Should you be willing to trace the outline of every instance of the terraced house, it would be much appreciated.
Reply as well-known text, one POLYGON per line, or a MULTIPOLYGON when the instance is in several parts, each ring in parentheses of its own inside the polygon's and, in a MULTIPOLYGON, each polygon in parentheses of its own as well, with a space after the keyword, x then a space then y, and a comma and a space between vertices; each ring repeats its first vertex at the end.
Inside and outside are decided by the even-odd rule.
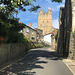
POLYGON ((24 34, 24 36, 30 38, 31 41, 33 42, 37 42, 41 40, 42 38, 42 30, 38 29, 34 29, 32 28, 32 24, 30 22, 28 26, 26 25, 24 25, 24 27, 20 32, 24 34))

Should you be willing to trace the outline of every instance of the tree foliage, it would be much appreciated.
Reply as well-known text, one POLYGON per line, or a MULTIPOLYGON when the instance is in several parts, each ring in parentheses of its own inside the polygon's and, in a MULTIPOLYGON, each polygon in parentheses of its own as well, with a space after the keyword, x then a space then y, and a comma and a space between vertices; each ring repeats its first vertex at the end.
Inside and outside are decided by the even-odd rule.
POLYGON ((0 11, 5 13, 6 12, 7 13, 14 12, 18 13, 18 10, 15 9, 18 8, 19 10, 26 11, 25 7, 24 6, 32 5, 30 6, 32 6, 30 11, 33 10, 31 11, 35 11, 39 8, 40 8, 39 4, 38 6, 34 6, 34 5, 30 3, 34 1, 36 2, 36 0, 1 0, 0 3, 3 7, 0 6, 1 11, 0 9, 0 11))
MULTIPOLYGON (((14 35, 17 34, 13 32, 18 32, 19 31, 23 28, 23 24, 19 24, 18 21, 19 19, 14 18, 13 14, 16 13, 18 13, 18 11, 19 10, 26 11, 25 6, 29 6, 30 4, 31 8, 29 9, 30 13, 31 11, 35 11, 40 8, 39 4, 38 6, 34 6, 32 3, 33 1, 36 2, 36 0, 0 0, 0 36, 4 37, 6 37, 4 36, 9 37, 12 31, 14 35), (18 8, 18 10, 16 9, 18 8)), ((52 2, 62 2, 62 0, 52 0, 52 2)))
MULTIPOLYGON (((12 11, 17 13, 16 7, 17 8, 19 8, 19 10, 25 11, 27 10, 23 7, 26 6, 31 5, 32 6, 31 9, 28 10, 32 11, 36 11, 36 10, 41 7, 38 5, 39 6, 35 6, 31 3, 34 1, 36 2, 36 0, 0 0, 0 3, 3 7, 0 6, 0 10, 1 8, 0 12, 1 11, 9 13, 12 12, 12 11)), ((63 1, 61 0, 50 0, 53 2, 59 2, 59 3, 63 1)))
POLYGON ((0 14, 0 36, 4 36, 9 35, 7 34, 11 31, 17 31, 17 32, 21 30, 24 26, 24 25, 19 23, 18 21, 19 20, 15 18, 11 19, 8 18, 8 15, 1 13, 0 14))
POLYGON ((52 0, 52 2, 58 2, 59 3, 63 1, 61 0, 52 0))

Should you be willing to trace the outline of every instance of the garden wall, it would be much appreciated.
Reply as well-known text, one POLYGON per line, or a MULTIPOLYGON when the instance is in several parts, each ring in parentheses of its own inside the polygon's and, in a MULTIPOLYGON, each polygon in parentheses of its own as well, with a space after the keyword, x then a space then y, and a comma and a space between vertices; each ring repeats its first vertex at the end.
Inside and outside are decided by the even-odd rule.
POLYGON ((5 43, 7 44, 0 44, 0 67, 2 67, 2 65, 7 64, 7 63, 12 61, 20 57, 27 52, 28 49, 26 45, 21 43, 20 44, 16 43, 9 44, 5 43))
POLYGON ((70 42, 69 51, 69 56, 70 58, 75 60, 75 34, 72 33, 70 38, 70 42))

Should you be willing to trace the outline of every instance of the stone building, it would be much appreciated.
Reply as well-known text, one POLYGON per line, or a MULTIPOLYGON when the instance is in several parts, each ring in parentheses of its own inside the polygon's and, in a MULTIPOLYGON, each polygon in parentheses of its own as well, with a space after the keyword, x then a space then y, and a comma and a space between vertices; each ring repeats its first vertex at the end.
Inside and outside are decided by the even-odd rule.
POLYGON ((42 35, 41 36, 42 32, 42 29, 41 31, 40 29, 41 35, 37 30, 32 28, 31 26, 32 26, 30 22, 28 26, 26 25, 24 25, 24 27, 20 32, 24 34, 24 36, 30 38, 31 41, 33 42, 37 42, 41 39, 42 35))
POLYGON ((52 27, 52 10, 49 10, 49 8, 47 13, 45 12, 44 14, 42 10, 39 11, 38 16, 38 29, 44 30, 43 31, 43 35, 48 34, 50 31, 52 27))
POLYGON ((43 30, 36 28, 35 29, 39 35, 38 36, 37 38, 39 42, 42 41, 43 41, 43 37, 42 33, 43 35, 43 30))
POLYGON ((55 37, 57 33, 58 29, 54 28, 52 28, 48 34, 44 35, 44 42, 48 44, 50 44, 52 49, 55 49, 56 42, 55 37))
POLYGON ((63 9, 61 6, 60 11, 59 24, 59 30, 58 43, 57 51, 60 55, 61 54, 65 56, 69 56, 70 58, 74 58, 75 60, 75 40, 74 42, 75 38, 75 32, 74 34, 75 30, 75 0, 66 0, 65 5, 65 6, 63 9))
POLYGON ((58 32, 57 34, 58 30, 59 29, 53 28, 50 30, 51 32, 50 31, 51 35, 51 49, 52 49, 56 50, 57 46, 57 38, 54 37, 58 34, 58 32))

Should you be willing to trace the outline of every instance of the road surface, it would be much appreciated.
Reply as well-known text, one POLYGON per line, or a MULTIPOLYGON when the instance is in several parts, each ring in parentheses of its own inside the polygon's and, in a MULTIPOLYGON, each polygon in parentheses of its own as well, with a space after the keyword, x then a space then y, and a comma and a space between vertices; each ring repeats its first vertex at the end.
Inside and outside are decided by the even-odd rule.
POLYGON ((10 65, 9 65, 5 68, 0 71, 0 75, 73 75, 69 69, 67 67, 62 61, 60 58, 59 59, 55 52, 51 50, 50 52, 48 48, 37 48, 39 49, 35 49, 29 50, 31 51, 27 54, 29 55, 27 55, 18 61, 10 65))

